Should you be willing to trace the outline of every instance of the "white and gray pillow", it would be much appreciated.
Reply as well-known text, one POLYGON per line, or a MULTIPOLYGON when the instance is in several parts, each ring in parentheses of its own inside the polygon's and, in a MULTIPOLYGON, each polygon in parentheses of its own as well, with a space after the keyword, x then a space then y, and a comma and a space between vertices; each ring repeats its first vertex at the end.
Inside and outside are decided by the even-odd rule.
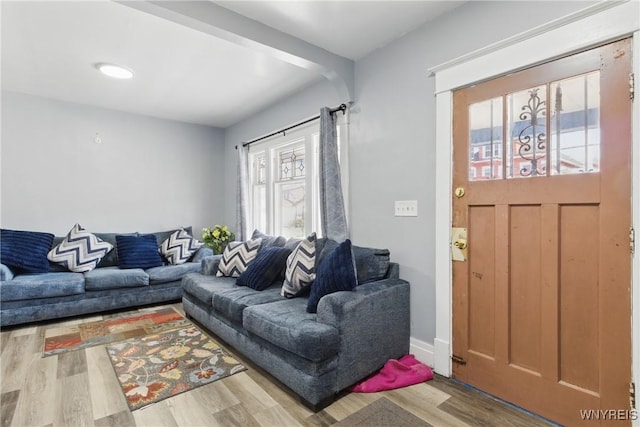
POLYGON ((221 277, 239 277, 246 269, 249 264, 256 256, 261 246, 261 239, 254 239, 242 242, 231 242, 226 246, 219 264, 216 276, 221 277))
POLYGON ((48 252, 47 259, 55 263, 65 266, 69 271, 82 273, 93 270, 104 256, 113 249, 113 245, 102 240, 93 234, 84 229, 80 224, 75 224, 68 234, 59 244, 48 252))
POLYGON ((292 253, 288 257, 286 265, 285 277, 281 291, 281 295, 288 298, 292 298, 300 295, 304 293, 315 279, 316 273, 315 267, 316 247, 316 234, 313 233, 301 241, 292 253))
POLYGON ((170 264, 175 265, 182 264, 188 261, 197 250, 201 248, 204 244, 195 239, 185 230, 181 229, 174 232, 165 240, 161 243, 160 250, 161 254, 165 257, 170 264))

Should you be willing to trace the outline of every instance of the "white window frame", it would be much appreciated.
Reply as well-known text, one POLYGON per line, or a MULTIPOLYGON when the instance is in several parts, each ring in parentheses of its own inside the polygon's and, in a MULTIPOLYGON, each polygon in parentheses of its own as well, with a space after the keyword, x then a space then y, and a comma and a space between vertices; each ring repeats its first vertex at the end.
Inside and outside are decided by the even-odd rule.
MULTIPOLYGON (((253 203, 255 188, 254 184, 255 174, 254 162, 255 158, 262 155, 266 157, 265 187, 266 193, 266 220, 264 230, 260 229, 263 233, 274 235, 282 234, 277 223, 278 207, 276 203, 277 187, 281 186, 288 181, 279 181, 279 171, 278 154, 296 145, 303 144, 305 148, 305 175, 304 179, 306 184, 305 203, 305 234, 315 232, 320 236, 319 175, 318 165, 319 143, 319 121, 314 121, 265 140, 251 144, 248 152, 250 168, 249 185, 250 200, 249 231, 259 228, 256 223, 258 214, 254 209, 253 203)), ((348 111, 345 119, 341 113, 336 113, 338 118, 338 126, 339 156, 345 208, 348 221, 349 215, 348 166, 348 111)))
MULTIPOLYGON (((640 69, 640 2, 598 2, 579 11, 432 68, 429 72, 435 76, 436 110, 436 210, 435 263, 436 333, 433 346, 433 364, 436 372, 445 376, 451 376, 452 334, 452 281, 450 253, 450 233, 452 221, 451 198, 452 168, 452 124, 453 90, 477 82, 502 75, 627 36, 633 36, 633 71, 638 79, 640 69)), ((632 320, 632 373, 635 384, 640 383, 640 341, 636 337, 640 336, 640 252, 637 248, 632 260, 632 320)), ((640 107, 637 100, 633 104, 632 165, 632 188, 633 209, 632 220, 637 230, 640 226, 640 186, 634 183, 640 182, 640 107)), ((640 426, 640 420, 633 420, 633 426, 640 426)))

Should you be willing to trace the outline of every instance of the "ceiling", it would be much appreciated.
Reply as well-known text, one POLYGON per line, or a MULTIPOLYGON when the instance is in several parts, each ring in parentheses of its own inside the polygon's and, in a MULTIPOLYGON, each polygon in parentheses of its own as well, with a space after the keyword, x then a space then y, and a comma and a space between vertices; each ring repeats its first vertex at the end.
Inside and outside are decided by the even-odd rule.
POLYGON ((324 78, 322 71, 336 64, 345 67, 418 26, 460 5, 462 1, 236 1, 186 3, 182 2, 136 2, 130 3, 100 0, 86 1, 9 1, 1 0, 2 89, 71 102, 163 118, 224 128, 240 121, 276 102, 324 78), (94 68, 97 62, 111 62, 127 66, 136 73, 132 80, 116 80, 103 76, 94 68))

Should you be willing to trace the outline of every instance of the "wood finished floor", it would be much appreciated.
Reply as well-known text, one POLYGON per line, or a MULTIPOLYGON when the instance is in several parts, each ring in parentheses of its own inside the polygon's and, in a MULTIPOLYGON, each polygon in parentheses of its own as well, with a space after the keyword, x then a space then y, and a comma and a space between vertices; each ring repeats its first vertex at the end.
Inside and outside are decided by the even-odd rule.
MULTIPOLYGON (((301 404, 294 395, 261 369, 239 356, 230 346, 220 343, 247 366, 248 370, 135 411, 129 410, 103 346, 42 358, 42 347, 44 332, 47 328, 101 319, 103 316, 87 316, 59 322, 50 322, 5 329, 0 335, 0 426, 93 426, 97 427, 118 426, 259 426, 277 427, 298 426, 330 426, 383 396, 435 426, 549 426, 541 420, 445 378, 437 376, 432 381, 401 389, 371 394, 346 393, 337 401, 322 411, 314 413, 301 404)), ((182 304, 172 304, 178 311, 182 312, 182 304)))

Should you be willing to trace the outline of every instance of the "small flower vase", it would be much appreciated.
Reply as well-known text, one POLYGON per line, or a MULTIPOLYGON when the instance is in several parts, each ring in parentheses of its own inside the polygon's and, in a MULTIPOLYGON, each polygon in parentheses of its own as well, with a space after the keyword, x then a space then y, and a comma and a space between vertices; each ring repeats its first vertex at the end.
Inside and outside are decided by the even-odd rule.
POLYGON ((215 255, 218 255, 223 254, 224 250, 226 246, 226 243, 221 243, 215 242, 217 243, 213 243, 213 244, 211 247, 215 255))

